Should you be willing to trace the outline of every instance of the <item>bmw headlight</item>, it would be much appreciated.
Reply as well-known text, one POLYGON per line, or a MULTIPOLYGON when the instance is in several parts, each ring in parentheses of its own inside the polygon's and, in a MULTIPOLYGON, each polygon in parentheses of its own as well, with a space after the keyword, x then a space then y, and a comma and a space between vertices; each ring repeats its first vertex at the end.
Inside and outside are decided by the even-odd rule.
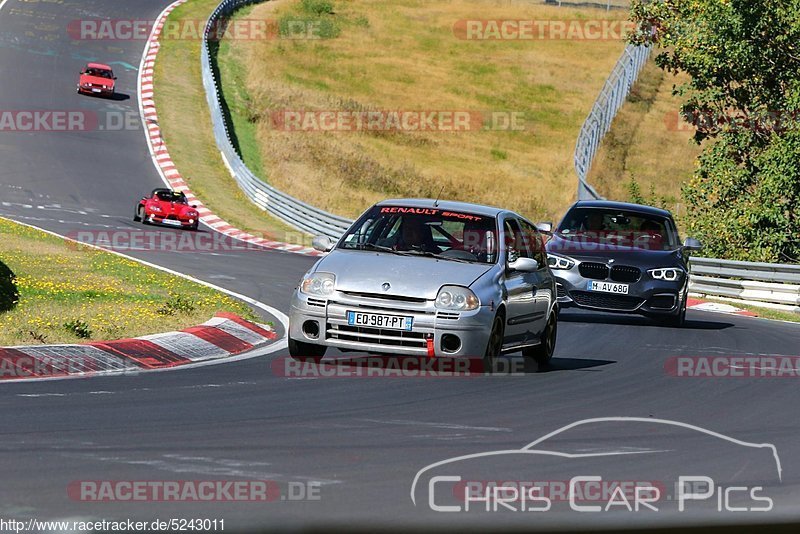
POLYGON ((307 275, 301 282, 300 290, 303 294, 318 296, 329 296, 333 294, 335 282, 335 275, 331 273, 319 272, 318 272, 307 275))
POLYGON ((439 291, 435 301, 435 307, 438 309, 464 311, 476 310, 480 305, 480 302, 477 296, 468 288, 459 286, 443 286, 439 291))
POLYGON ((548 253, 548 264, 551 269, 558 270, 566 270, 571 269, 575 265, 575 261, 569 258, 562 256, 556 254, 548 253))
POLYGON ((684 272, 683 269, 670 267, 671 268, 661 268, 648 270, 648 272, 655 280, 675 281, 679 280, 683 276, 684 272))

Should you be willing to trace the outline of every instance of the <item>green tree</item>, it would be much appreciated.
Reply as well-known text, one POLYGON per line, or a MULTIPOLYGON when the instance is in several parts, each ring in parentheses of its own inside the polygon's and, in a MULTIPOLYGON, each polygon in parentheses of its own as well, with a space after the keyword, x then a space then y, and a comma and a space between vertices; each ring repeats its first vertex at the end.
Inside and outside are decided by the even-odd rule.
POLYGON ((681 114, 696 127, 695 141, 706 145, 693 179, 683 186, 683 194, 687 204, 686 226, 691 233, 705 242, 707 254, 734 259, 761 261, 799 261, 800 253, 800 127, 800 0, 633 0, 632 17, 639 27, 630 41, 660 47, 655 61, 664 71, 689 74, 689 82, 675 88, 675 93, 684 98, 681 114))

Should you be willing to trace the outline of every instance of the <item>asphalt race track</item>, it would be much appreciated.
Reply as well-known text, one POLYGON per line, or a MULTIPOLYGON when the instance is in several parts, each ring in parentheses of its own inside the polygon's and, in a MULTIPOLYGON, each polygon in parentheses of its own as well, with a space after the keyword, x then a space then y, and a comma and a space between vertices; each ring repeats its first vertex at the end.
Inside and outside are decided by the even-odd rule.
MULTIPOLYGON (((319 526, 332 524, 403 526, 643 526, 744 521, 775 522, 800 519, 800 422, 796 414, 797 386, 791 378, 684 378, 669 376, 664 365, 673 356, 797 355, 800 326, 764 320, 690 311, 685 329, 663 328, 643 318, 563 312, 553 367, 541 373, 531 364, 518 376, 426 378, 284 378, 270 365, 284 353, 197 369, 117 377, 1 385, 0 472, 0 517, 124 519, 223 518, 227 530, 274 526, 319 526), (639 421, 598 423, 573 429, 543 442, 548 450, 568 450, 580 456, 580 475, 607 474, 615 480, 662 480, 676 474, 712 476, 717 487, 760 486, 775 504, 770 512, 730 512, 693 502, 685 512, 666 502, 657 511, 581 513, 560 505, 547 512, 434 513, 425 499, 411 500, 412 483, 418 471, 435 462, 471 453, 518 449, 560 428, 586 418, 631 417, 678 421, 749 443, 775 445, 781 472, 756 449, 681 427, 639 421), (71 498, 66 488, 74 481, 244 480, 273 480, 284 490, 311 482, 320 498, 264 502, 85 502, 71 498)), ((66 235, 79 231, 143 229, 131 220, 135 200, 162 183, 152 164, 141 129, 116 131, 0 133, 0 215, 66 235)), ((144 41, 75 41, 65 32, 69 22, 79 18, 154 19, 166 5, 165 0, 28 2, 8 0, 0 12, 0 110, 119 110, 137 116, 136 76, 144 41), (113 63, 121 98, 109 100, 81 97, 74 92, 78 70, 90 59, 113 63)), ((166 252, 141 250, 130 255, 200 278, 287 312, 291 289, 314 260, 300 255, 269 251, 166 252)), ((519 480, 565 480, 576 473, 574 458, 549 454, 519 465, 519 480)), ((504 476, 508 467, 487 464, 474 471, 488 481, 504 476)))

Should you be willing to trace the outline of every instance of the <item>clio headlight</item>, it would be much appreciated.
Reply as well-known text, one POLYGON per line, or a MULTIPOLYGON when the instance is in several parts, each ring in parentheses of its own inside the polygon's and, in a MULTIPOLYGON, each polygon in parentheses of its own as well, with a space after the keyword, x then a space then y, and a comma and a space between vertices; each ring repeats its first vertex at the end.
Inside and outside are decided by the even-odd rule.
POLYGON ((435 301, 435 307, 438 309, 462 311, 468 311, 477 309, 481 304, 478 298, 469 288, 458 286, 443 286, 439 291, 435 301))
POLYGON ((333 294, 335 282, 335 275, 331 273, 319 272, 308 274, 302 281, 300 287, 301 292, 308 295, 321 296, 329 296, 333 294))

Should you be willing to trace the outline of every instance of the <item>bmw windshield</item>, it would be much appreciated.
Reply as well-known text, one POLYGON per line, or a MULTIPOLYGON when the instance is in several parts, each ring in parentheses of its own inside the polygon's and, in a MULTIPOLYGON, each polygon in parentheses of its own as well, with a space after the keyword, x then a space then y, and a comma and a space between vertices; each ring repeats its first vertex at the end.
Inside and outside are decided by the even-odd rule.
POLYGON ((428 208, 380 205, 374 207, 361 217, 343 238, 338 248, 353 250, 370 250, 423 255, 449 260, 491 264, 497 262, 497 231, 495 218, 465 212, 428 208))
POLYGON ((678 235, 673 223, 667 218, 640 212, 614 209, 594 208, 573 208, 564 218, 556 232, 563 239, 582 242, 608 244, 648 250, 674 250, 680 247, 678 235))

